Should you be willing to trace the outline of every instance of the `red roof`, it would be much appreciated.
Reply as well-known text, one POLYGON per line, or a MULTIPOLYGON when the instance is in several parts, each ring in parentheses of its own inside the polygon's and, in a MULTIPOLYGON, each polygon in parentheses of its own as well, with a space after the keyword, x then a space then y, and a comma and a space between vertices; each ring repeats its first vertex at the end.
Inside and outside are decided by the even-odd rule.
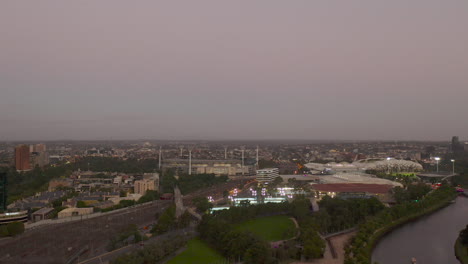
POLYGON ((335 184, 314 184, 310 186, 317 191, 328 192, 334 192, 338 193, 343 192, 358 192, 373 193, 377 193, 382 194, 387 193, 395 186, 383 184, 374 184, 352 183, 337 183, 335 184))

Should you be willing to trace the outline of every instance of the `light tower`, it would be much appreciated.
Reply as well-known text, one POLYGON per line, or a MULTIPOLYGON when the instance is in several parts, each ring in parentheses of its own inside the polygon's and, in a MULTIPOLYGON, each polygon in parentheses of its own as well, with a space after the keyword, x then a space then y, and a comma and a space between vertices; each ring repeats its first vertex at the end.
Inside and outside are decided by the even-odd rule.
POLYGON ((241 155, 242 153, 241 162, 241 166, 242 172, 241 170, 242 177, 244 174, 244 160, 245 146, 241 146, 241 155))
POLYGON ((438 174, 439 171, 439 165, 440 157, 436 157, 434 158, 436 161, 436 167, 437 169, 436 170, 438 174))
POLYGON ((160 171, 161 169, 161 165, 162 151, 162 146, 160 146, 159 149, 159 162, 158 167, 160 171))
POLYGON ((179 145, 180 153, 180 157, 181 159, 183 154, 183 150, 184 146, 182 144, 180 147, 179 145))
POLYGON ((256 153, 256 169, 259 169, 259 147, 257 144, 256 153))
POLYGON ((452 173, 455 174, 455 159, 451 159, 452 165, 452 173))
POLYGON ((193 174, 192 173, 192 154, 193 146, 189 146, 188 148, 189 154, 189 175, 193 174))

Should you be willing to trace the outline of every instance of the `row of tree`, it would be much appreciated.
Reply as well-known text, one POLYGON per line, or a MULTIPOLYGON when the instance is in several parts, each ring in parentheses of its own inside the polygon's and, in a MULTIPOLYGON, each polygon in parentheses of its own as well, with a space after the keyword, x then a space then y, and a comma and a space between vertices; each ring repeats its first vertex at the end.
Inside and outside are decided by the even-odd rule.
POLYGON ((18 172, 13 168, 4 169, 7 174, 7 203, 9 204, 19 199, 35 195, 38 192, 45 191, 47 190, 49 181, 55 178, 63 177, 67 177, 71 174, 72 170, 70 164, 65 164, 57 166, 51 166, 42 168, 37 167, 30 171, 24 172, 18 172))
POLYGON ((134 173, 149 173, 158 170, 158 159, 125 159, 110 157, 84 157, 77 160, 72 165, 72 169, 75 170, 81 169, 82 170, 89 170, 97 172, 111 172, 134 173))
POLYGON ((119 233, 112 238, 109 243, 107 249, 108 251, 112 251, 118 248, 120 248, 129 244, 136 243, 137 243, 143 240, 143 239, 136 225, 135 224, 131 224, 125 228, 119 233))
POLYGON ((416 218, 434 210, 442 206, 455 198, 457 194, 453 188, 445 185, 440 188, 428 194, 420 201, 410 201, 382 210, 374 216, 369 218, 359 226, 359 231, 356 236, 352 239, 350 244, 345 249, 345 264, 370 264, 371 260, 370 259, 373 247, 380 237, 393 228, 405 222, 416 218))
POLYGON ((178 219, 176 216, 176 206, 172 205, 164 211, 160 215, 156 215, 157 219, 157 224, 152 228, 151 233, 158 235, 171 231, 178 229, 184 228, 189 226, 192 218, 190 214, 186 210, 178 219))
POLYGON ((149 244, 142 249, 136 252, 122 256, 111 262, 113 264, 130 264, 153 263, 158 263, 171 255, 179 249, 186 245, 189 238, 191 238, 187 236, 180 236, 170 237, 162 240, 158 240, 149 244))

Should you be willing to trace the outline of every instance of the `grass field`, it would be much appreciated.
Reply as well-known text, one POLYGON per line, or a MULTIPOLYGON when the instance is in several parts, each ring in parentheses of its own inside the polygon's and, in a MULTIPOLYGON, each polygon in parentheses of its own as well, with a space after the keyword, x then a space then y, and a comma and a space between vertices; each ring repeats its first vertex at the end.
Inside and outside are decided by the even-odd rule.
POLYGON ((273 216, 269 217, 264 217, 251 220, 238 225, 237 228, 241 230, 248 230, 256 234, 264 239, 268 241, 276 241, 288 239, 294 237, 297 231, 294 222, 287 216, 273 216))
POLYGON ((202 241, 198 239, 193 239, 188 242, 187 249, 166 263, 169 264, 227 264, 228 262, 218 253, 207 245, 202 241))
POLYGON ((399 175, 404 176, 416 176, 416 174, 412 172, 403 172, 401 173, 392 173, 392 176, 395 176, 399 175))

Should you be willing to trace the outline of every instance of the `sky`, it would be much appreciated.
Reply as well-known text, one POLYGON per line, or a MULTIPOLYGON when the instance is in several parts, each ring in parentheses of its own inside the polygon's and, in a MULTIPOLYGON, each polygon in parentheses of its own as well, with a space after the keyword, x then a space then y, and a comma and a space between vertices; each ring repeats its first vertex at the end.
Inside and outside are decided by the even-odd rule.
POLYGON ((468 1, 398 0, 312 1, 308 0, 206 1, 125 1, 113 0, 51 1, 47 0, 35 1, 2 0, 0 4, 0 140, 176 139, 239 139, 386 140, 448 140, 455 135, 468 139, 468 1))

